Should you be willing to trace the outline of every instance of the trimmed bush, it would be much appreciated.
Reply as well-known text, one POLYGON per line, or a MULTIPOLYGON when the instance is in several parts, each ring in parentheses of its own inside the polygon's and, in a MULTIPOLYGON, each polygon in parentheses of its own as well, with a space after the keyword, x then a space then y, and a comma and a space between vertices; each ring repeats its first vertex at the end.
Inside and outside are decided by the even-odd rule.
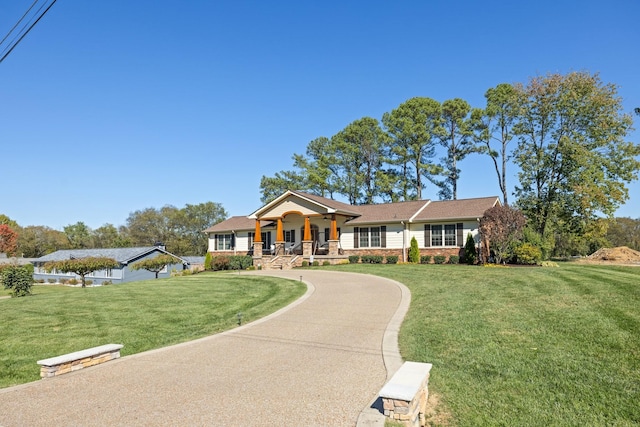
POLYGON ((477 257, 475 241, 471 233, 468 233, 466 241, 464 248, 464 254, 462 260, 465 263, 471 265, 475 264, 477 257))
POLYGON ((248 268, 248 267, 252 265, 253 261, 252 257, 248 255, 236 255, 234 256, 229 256, 229 269, 234 270, 244 270, 248 268))
POLYGON ((309 262, 305 260, 303 261, 302 262, 302 267, 307 267, 309 266, 309 262))
POLYGON ((204 265, 204 269, 207 270, 211 270, 212 268, 212 256, 210 252, 207 252, 205 256, 204 265))
POLYGON ((47 282, 51 284, 52 284, 56 283, 56 279, 50 278, 46 280, 48 281, 47 282))
POLYGON ((460 260, 460 257, 457 255, 451 255, 449 258, 449 264, 458 264, 460 260))
POLYGON ((436 264, 444 264, 446 260, 446 256, 440 255, 436 255, 433 257, 435 265, 436 264))
POLYGON ((540 248, 533 245, 529 243, 523 243, 516 248, 514 252, 518 264, 531 265, 535 265, 539 263, 542 259, 542 252, 540 248))
POLYGON ((386 263, 389 264, 396 264, 398 261, 398 256, 396 255, 387 255, 386 258, 386 263))
POLYGON ((93 280, 87 279, 89 280, 85 280, 85 285, 91 285, 93 284, 93 280))
POLYGON ((383 261, 383 256, 377 255, 362 255, 361 258, 361 262, 364 263, 377 264, 381 264, 383 261))
POLYGON ((417 241, 415 237, 412 237, 411 242, 410 240, 409 258, 409 262, 412 263, 418 263, 420 259, 420 253, 417 241))
POLYGON ((227 270, 230 268, 230 257, 225 255, 221 255, 212 258, 212 270, 216 271, 227 270))
POLYGON ((325 260, 322 265, 325 266, 327 266, 331 265, 330 261, 326 260, 325 260))
POLYGON ((360 260, 360 256, 358 255, 349 255, 348 259, 350 264, 355 264, 359 262, 360 260))
POLYGON ((76 278, 72 278, 67 281, 67 283, 70 285, 77 285, 79 283, 77 279, 76 278))
POLYGON ((420 257, 420 263, 423 264, 429 264, 431 261, 431 255, 424 255, 420 257))
POLYGON ((312 265, 314 266, 318 266, 320 265, 319 261, 315 260, 314 260, 312 265))

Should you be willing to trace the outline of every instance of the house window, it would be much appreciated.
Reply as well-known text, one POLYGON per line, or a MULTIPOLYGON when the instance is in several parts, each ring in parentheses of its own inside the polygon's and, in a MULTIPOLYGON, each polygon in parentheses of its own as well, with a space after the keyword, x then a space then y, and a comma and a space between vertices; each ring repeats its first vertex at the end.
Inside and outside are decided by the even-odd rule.
POLYGON ((105 271, 105 275, 104 277, 108 278, 113 277, 112 269, 111 268, 107 268, 105 271))
POLYGON ((217 250, 221 251, 226 250, 231 250, 231 246, 232 236, 231 234, 218 234, 217 236, 216 234, 217 246, 217 250))
POLYGON ((442 229, 443 229, 442 225, 432 225, 431 228, 431 246, 442 246, 443 241, 442 238, 442 229))
POLYGON ((295 243, 295 230, 286 230, 288 231, 284 231, 284 239, 286 243, 295 243))
POLYGON ((444 245, 447 246, 456 246, 456 228, 455 224, 446 224, 444 227, 444 245))
POLYGON ((359 247, 381 247, 381 227, 359 228, 359 247))
POLYGON ((425 241, 427 246, 440 247, 444 246, 447 247, 460 246, 462 245, 463 225, 462 223, 453 224, 425 225, 425 241))

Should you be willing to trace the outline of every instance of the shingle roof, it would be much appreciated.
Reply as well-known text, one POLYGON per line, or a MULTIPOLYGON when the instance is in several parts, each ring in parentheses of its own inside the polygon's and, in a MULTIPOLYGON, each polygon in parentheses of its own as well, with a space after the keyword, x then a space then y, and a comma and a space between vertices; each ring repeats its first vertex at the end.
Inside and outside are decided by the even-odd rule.
POLYGON ((415 201, 411 201, 383 204, 355 206, 361 215, 349 221, 349 224, 376 223, 383 222, 387 223, 392 222, 408 221, 427 204, 429 203, 429 200, 419 200, 415 201))
POLYGON ((60 250, 36 259, 35 262, 40 262, 59 261, 73 258, 102 257, 110 258, 114 259, 120 263, 125 264, 130 261, 145 255, 156 250, 169 254, 184 261, 182 258, 172 254, 156 246, 149 247, 117 248, 83 249, 60 250))
MULTIPOLYGON (((236 231, 243 230, 251 230, 255 229, 255 219, 251 219, 246 216, 233 216, 204 230, 205 233, 209 233, 221 231, 228 231, 232 230, 236 231)), ((261 227, 265 227, 272 224, 274 221, 261 221, 261 227)))
POLYGON ((479 218, 483 216, 486 210, 500 203, 497 196, 488 197, 467 199, 442 201, 433 201, 421 212, 416 217, 413 221, 427 221, 453 219, 479 218))
POLYGON ((335 210, 339 213, 350 214, 359 214, 358 206, 356 206, 334 200, 313 194, 300 191, 290 191, 292 193, 311 200, 327 207, 335 210))

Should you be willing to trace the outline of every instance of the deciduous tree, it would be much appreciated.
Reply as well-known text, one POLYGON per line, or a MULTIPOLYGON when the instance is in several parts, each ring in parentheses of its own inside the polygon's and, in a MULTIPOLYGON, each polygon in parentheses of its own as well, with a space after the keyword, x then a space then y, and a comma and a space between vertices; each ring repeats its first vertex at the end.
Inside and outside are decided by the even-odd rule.
POLYGON ((174 264, 180 262, 177 258, 167 254, 162 254, 152 258, 150 258, 136 262, 130 265, 131 270, 138 270, 143 269, 154 273, 157 280, 159 272, 169 265, 174 264))
POLYGON ((67 237, 71 249, 90 248, 94 247, 92 239, 92 231, 87 225, 80 221, 75 224, 68 225, 63 228, 64 232, 67 237))
POLYGON ((63 232, 43 226, 28 226, 21 229, 18 239, 18 253, 27 258, 37 258, 56 251, 69 248, 69 243, 67 237, 63 232))
POLYGON ((86 283, 85 276, 96 271, 101 270, 119 267, 120 264, 114 259, 105 257, 87 257, 83 258, 75 258, 64 260, 47 262, 44 266, 45 270, 50 272, 56 270, 64 273, 73 272, 81 277, 82 288, 86 287, 86 283))
POLYGON ((526 224, 526 219, 521 211, 505 206, 497 206, 488 209, 480 220, 479 226, 479 230, 485 242, 488 241, 495 257, 495 262, 499 264, 512 255, 518 241, 522 236, 523 230, 526 224))
POLYGON ((18 234, 12 228, 5 224, 0 224, 0 253, 5 253, 9 255, 15 254, 17 247, 18 234))
POLYGON ((565 75, 554 74, 533 78, 525 85, 515 85, 520 101, 520 116, 515 130, 519 139, 514 161, 520 168, 519 176, 520 184, 516 187, 517 203, 526 214, 532 225, 541 235, 545 235, 554 224, 561 222, 574 233, 579 234, 601 214, 609 216, 628 198, 628 190, 625 184, 636 179, 640 163, 636 158, 640 153, 640 146, 624 140, 631 129, 632 121, 630 115, 623 113, 622 104, 615 85, 603 83, 598 76, 583 72, 576 72, 565 75))

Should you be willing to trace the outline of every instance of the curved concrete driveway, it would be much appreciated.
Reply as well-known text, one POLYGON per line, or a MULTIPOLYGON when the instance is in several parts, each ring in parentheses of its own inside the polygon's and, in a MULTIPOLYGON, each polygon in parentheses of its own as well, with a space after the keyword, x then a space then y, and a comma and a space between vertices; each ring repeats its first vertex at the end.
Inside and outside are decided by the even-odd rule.
POLYGON ((378 277, 338 272, 300 270, 256 273, 305 280, 310 289, 301 300, 267 318, 230 331, 190 342, 126 357, 98 366, 58 377, 0 390, 0 425, 5 427, 18 426, 274 426, 354 426, 362 410, 371 403, 386 380, 400 365, 394 332, 399 325, 408 305, 408 290, 398 283, 378 277), (384 333, 387 355, 383 358, 384 333))

